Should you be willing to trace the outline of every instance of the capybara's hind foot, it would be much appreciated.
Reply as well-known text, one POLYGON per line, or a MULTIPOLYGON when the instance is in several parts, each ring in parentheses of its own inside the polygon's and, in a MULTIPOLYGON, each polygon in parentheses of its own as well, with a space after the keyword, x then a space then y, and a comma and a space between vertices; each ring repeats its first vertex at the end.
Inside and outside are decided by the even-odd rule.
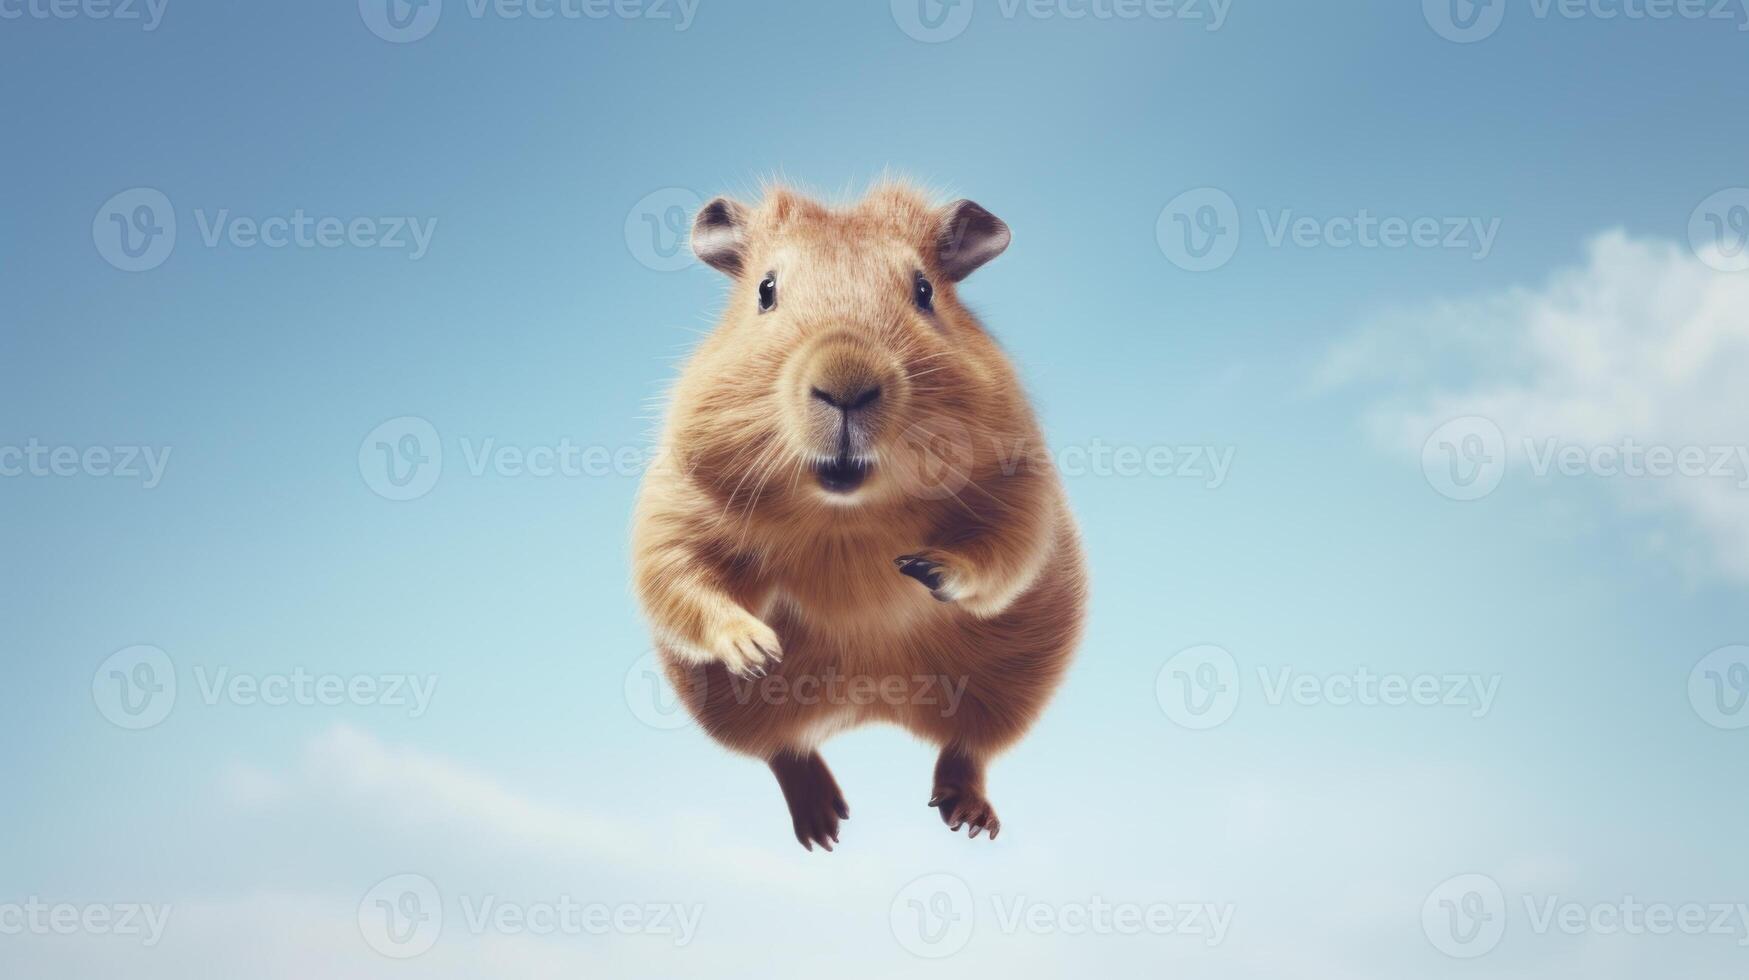
POLYGON ((849 819, 849 809, 830 771, 818 753, 810 751, 803 755, 781 753, 768 761, 780 785, 790 812, 796 839, 811 852, 816 842, 827 851, 832 851, 839 838, 840 821, 849 819))
POLYGON ((1001 825, 993 806, 981 792, 953 786, 937 786, 928 804, 937 808, 943 820, 952 832, 958 832, 962 826, 969 826, 968 838, 976 838, 982 832, 987 830, 992 841, 999 835, 1001 825))

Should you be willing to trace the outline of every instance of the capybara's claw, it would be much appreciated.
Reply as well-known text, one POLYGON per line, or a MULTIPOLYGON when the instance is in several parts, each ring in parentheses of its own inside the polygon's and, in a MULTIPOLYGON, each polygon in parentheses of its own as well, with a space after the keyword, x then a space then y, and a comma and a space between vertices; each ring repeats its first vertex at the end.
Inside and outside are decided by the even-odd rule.
POLYGON ((944 583, 941 564, 922 555, 913 554, 901 556, 894 561, 901 573, 915 579, 931 590, 932 594, 940 592, 944 583))
POLYGON ((984 831, 988 831, 990 840, 994 840, 1000 832, 1001 824, 992 805, 981 793, 966 791, 953 788, 937 789, 929 805, 938 808, 940 815, 951 831, 956 832, 969 825, 968 838, 975 838, 984 831))

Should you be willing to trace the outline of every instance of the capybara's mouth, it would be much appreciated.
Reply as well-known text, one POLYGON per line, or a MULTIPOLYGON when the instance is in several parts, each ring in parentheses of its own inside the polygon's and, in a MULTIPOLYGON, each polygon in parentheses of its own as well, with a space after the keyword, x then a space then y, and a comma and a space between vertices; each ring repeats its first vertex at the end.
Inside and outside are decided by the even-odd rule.
POLYGON ((828 492, 836 494, 848 494, 859 488, 865 480, 871 467, 868 462, 845 455, 840 455, 832 459, 818 462, 814 466, 815 476, 820 486, 828 492))

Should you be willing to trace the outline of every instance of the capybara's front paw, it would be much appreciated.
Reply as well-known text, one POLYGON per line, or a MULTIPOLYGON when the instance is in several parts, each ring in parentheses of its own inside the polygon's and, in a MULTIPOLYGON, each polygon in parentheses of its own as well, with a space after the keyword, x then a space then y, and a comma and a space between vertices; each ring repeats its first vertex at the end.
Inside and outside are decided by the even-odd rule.
POLYGON ((1000 832, 1001 824, 993 807, 982 792, 953 786, 937 786, 928 805, 935 807, 950 830, 957 833, 963 825, 969 827, 968 838, 976 838, 983 831, 988 831, 990 839, 994 840, 1000 832))
POLYGON ((776 633, 762 621, 749 615, 742 617, 718 630, 708 646, 708 652, 732 673, 747 680, 761 678, 782 659, 782 651, 776 633))
POLYGON ((902 555, 893 560, 901 574, 915 579, 929 589, 932 596, 943 603, 957 601, 964 593, 963 575, 958 573, 951 559, 936 550, 902 555))

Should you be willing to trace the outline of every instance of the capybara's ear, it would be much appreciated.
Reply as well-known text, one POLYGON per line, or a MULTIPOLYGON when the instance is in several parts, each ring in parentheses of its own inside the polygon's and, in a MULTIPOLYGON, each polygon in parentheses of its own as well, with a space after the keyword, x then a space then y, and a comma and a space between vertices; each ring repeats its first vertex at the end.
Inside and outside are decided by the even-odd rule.
POLYGON ((1011 241, 1011 231, 1003 221, 973 201, 960 199, 943 209, 939 228, 937 261, 941 270, 952 281, 960 281, 1005 250, 1011 241))
POLYGON ((735 276, 741 272, 746 245, 748 213, 744 206, 728 198, 718 197, 707 203, 698 213, 694 220, 691 237, 692 248, 700 260, 730 276, 735 276))

